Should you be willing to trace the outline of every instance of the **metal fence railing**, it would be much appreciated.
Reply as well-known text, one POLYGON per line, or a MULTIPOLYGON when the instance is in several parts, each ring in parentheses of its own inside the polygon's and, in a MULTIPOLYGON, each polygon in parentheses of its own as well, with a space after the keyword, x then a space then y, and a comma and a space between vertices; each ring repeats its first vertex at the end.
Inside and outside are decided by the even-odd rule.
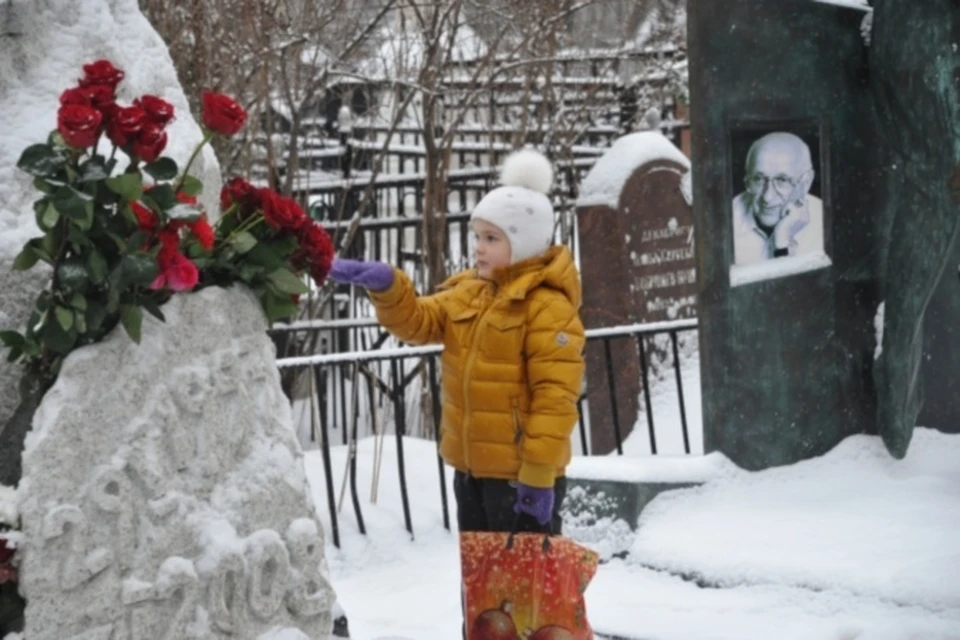
MULTIPOLYGON (((339 547, 339 530, 330 450, 334 431, 341 431, 343 443, 350 447, 347 471, 352 505, 359 530, 365 534, 364 520, 357 489, 355 452, 362 422, 375 433, 386 434, 392 429, 395 436, 401 499, 406 530, 413 533, 405 466, 403 438, 411 433, 411 411, 423 413, 424 406, 418 402, 409 407, 410 389, 419 383, 427 387, 429 402, 430 425, 421 425, 420 435, 439 441, 441 399, 438 361, 442 346, 382 348, 366 339, 370 331, 379 331, 374 320, 327 322, 310 321, 276 326, 272 331, 284 333, 317 332, 353 332, 361 350, 286 358, 277 361, 282 370, 298 369, 311 371, 313 397, 308 400, 320 408, 313 432, 322 454, 333 541, 339 547), (374 407, 387 403, 393 408, 391 424, 378 424, 374 407), (364 407, 370 410, 366 418, 360 418, 364 407)), ((651 452, 657 453, 657 446, 652 407, 650 374, 651 354, 644 344, 649 338, 669 336, 672 367, 675 379, 684 451, 689 454, 691 450, 678 338, 680 334, 697 331, 697 319, 587 330, 587 341, 600 341, 604 347, 608 394, 612 409, 610 425, 590 425, 590 429, 612 428, 618 454, 623 454, 624 430, 617 411, 618 402, 610 344, 613 339, 633 339, 636 345, 646 409, 645 419, 651 452)), ((437 459, 444 527, 450 528, 449 503, 445 467, 438 454, 437 459)), ((581 451, 589 455, 588 434, 584 408, 585 389, 578 402, 580 418, 577 430, 581 451)))

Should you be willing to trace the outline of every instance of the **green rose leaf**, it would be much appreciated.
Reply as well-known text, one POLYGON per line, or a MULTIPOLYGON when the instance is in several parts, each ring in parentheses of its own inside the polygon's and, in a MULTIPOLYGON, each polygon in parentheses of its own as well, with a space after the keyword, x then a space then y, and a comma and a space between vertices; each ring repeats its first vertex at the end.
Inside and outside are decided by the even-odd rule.
POLYGON ((48 231, 54 228, 59 220, 60 214, 55 205, 48 199, 44 198, 36 203, 34 208, 36 213, 36 219, 38 227, 44 231, 48 231))
POLYGON ((180 191, 186 195, 191 196, 196 196, 202 193, 203 189, 203 182, 196 177, 189 175, 184 176, 182 185, 180 191))
POLYGON ((73 311, 64 307, 58 306, 55 309, 55 316, 62 329, 66 332, 70 331, 74 324, 74 315, 73 311))
POLYGON ((234 236, 230 241, 230 245, 240 254, 244 254, 252 250, 257 243, 257 239, 251 234, 245 231, 242 231, 234 236))
POLYGON ((42 343, 54 352, 62 354, 68 353, 74 346, 76 339, 76 332, 69 330, 65 330, 59 322, 51 322, 47 321, 43 326, 38 336, 42 343))
POLYGON ((80 182, 93 182, 107 179, 110 175, 104 160, 101 156, 95 156, 80 166, 79 178, 80 182))
POLYGON ((290 317, 297 312, 297 305, 291 300, 289 296, 278 296, 270 292, 265 292, 261 298, 261 303, 269 322, 271 322, 290 317))
POLYGON ((87 308, 87 301, 84 295, 78 292, 73 295, 70 302, 70 306, 75 309, 82 311, 85 311, 87 308))
POLYGON ((139 344, 141 339, 142 312, 139 306, 132 304, 126 304, 121 306, 120 311, 122 324, 127 333, 134 342, 139 344))
POLYGON ((96 332, 100 330, 104 321, 107 317, 108 313, 106 307, 99 303, 94 301, 89 301, 85 315, 86 319, 86 326, 89 332, 96 332))
POLYGON ((91 282, 98 285, 105 280, 107 273, 107 264, 102 254, 94 248, 87 256, 86 264, 91 282))
POLYGON ((172 159, 168 157, 164 157, 144 166, 142 169, 156 180, 172 180, 178 175, 178 168, 176 162, 172 159))
POLYGON ((42 177, 36 177, 33 182, 34 188, 46 194, 50 194, 54 192, 55 188, 56 187, 42 177))
POLYGON ((173 208, 177 203, 176 197, 172 187, 168 184, 155 185, 143 199, 149 203, 151 200, 161 211, 167 211, 173 208))
POLYGON ((308 286, 290 270, 283 268, 275 270, 267 275, 267 279, 278 291, 288 294, 301 294, 309 292, 308 286))
POLYGON ((157 275, 158 269, 155 259, 146 253, 139 252, 124 256, 120 266, 122 273, 122 281, 129 284, 139 286, 146 286, 153 282, 157 275))
POLYGON ((30 245, 26 245, 15 258, 13 264, 13 268, 16 270, 27 270, 33 267, 39 259, 39 255, 33 249, 30 245))
POLYGON ((75 259, 71 259, 61 264, 57 270, 58 281, 60 286, 71 291, 81 291, 85 289, 89 283, 89 275, 87 269, 84 264, 75 259))
POLYGON ((106 179, 105 183, 110 190, 119 195, 124 199, 130 202, 140 200, 143 196, 142 176, 138 173, 127 173, 113 178, 106 179))
POLYGON ((0 341, 6 346, 12 348, 18 348, 22 347, 26 340, 24 336, 15 331, 5 330, 7 331, 0 331, 0 341))
POLYGON ((65 159, 61 152, 49 144, 36 144, 27 147, 21 155, 17 163, 17 167, 31 175, 39 177, 50 177, 54 175, 64 167, 65 159))
POLYGON ((155 302, 151 300, 143 300, 143 308, 147 310, 148 312, 159 320, 165 323, 165 316, 155 302))

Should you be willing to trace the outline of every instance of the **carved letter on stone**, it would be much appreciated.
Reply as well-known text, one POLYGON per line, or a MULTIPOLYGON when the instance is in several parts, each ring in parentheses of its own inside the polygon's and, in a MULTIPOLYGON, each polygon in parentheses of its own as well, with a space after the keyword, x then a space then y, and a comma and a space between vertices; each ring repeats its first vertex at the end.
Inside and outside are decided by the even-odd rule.
POLYGON ((172 557, 163 562, 160 568, 155 586, 157 599, 166 600, 173 598, 174 594, 180 592, 180 597, 176 610, 166 629, 163 640, 182 640, 187 637, 186 628, 193 620, 190 616, 195 613, 199 598, 198 578, 192 562, 183 558, 172 557))
POLYGON ((290 560, 288 552, 279 535, 273 530, 261 530, 248 537, 246 548, 250 571, 249 590, 249 604, 253 614, 267 621, 276 614, 284 600, 290 571, 290 560))
POLYGON ((49 541, 67 535, 68 543, 60 567, 60 585, 63 590, 68 591, 74 589, 99 574, 112 564, 113 556, 110 550, 102 547, 95 549, 87 555, 88 527, 87 519, 81 510, 73 505, 60 505, 47 513, 44 520, 43 534, 44 540, 49 541))
POLYGON ((236 628, 238 609, 242 604, 242 598, 244 590, 245 564, 241 556, 234 554, 230 554, 223 557, 217 567, 211 583, 209 592, 210 600, 209 606, 213 623, 217 628, 226 633, 233 633, 236 628))
POLYGON ((118 550, 118 562, 123 569, 128 568, 136 549, 135 520, 131 502, 131 483, 128 477, 121 471, 109 467, 101 471, 95 480, 90 492, 90 499, 100 509, 117 517, 112 529, 114 533, 114 548, 118 550))
POLYGON ((323 544, 316 523, 309 519, 300 519, 293 522, 287 530, 287 542, 294 568, 295 582, 291 589, 287 602, 288 607, 293 614, 299 617, 312 617, 329 610, 332 605, 330 596, 332 589, 320 571, 323 555, 323 544))

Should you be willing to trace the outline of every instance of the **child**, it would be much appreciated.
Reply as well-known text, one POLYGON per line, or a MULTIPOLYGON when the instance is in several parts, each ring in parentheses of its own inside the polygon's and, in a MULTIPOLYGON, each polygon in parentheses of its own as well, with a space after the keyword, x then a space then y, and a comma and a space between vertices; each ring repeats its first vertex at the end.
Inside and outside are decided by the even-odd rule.
POLYGON ((583 373, 584 330, 578 314, 582 288, 571 253, 565 246, 553 246, 554 212, 547 196, 554 176, 549 161, 537 152, 526 150, 511 155, 504 164, 500 186, 475 205, 470 224, 476 237, 475 268, 450 277, 434 295, 418 297, 407 275, 382 263, 337 259, 329 275, 333 280, 367 287, 380 323, 402 341, 413 344, 443 343, 442 366, 443 409, 440 454, 455 470, 454 483, 459 531, 511 531, 516 522, 518 531, 561 530, 559 507, 565 492, 564 470, 571 457, 570 435, 578 419, 577 405, 583 373))

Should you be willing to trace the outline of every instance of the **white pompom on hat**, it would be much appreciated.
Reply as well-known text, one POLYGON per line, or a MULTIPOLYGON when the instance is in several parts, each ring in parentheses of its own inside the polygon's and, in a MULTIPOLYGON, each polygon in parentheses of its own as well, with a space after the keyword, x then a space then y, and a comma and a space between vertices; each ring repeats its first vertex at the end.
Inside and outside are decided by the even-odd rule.
POLYGON ((483 197, 473 210, 470 220, 481 219, 497 226, 504 232, 511 244, 511 265, 544 253, 553 244, 554 230, 554 211, 548 195, 553 184, 553 169, 549 160, 539 152, 529 149, 513 152, 505 161, 501 171, 500 180, 503 186, 496 188, 483 197))

